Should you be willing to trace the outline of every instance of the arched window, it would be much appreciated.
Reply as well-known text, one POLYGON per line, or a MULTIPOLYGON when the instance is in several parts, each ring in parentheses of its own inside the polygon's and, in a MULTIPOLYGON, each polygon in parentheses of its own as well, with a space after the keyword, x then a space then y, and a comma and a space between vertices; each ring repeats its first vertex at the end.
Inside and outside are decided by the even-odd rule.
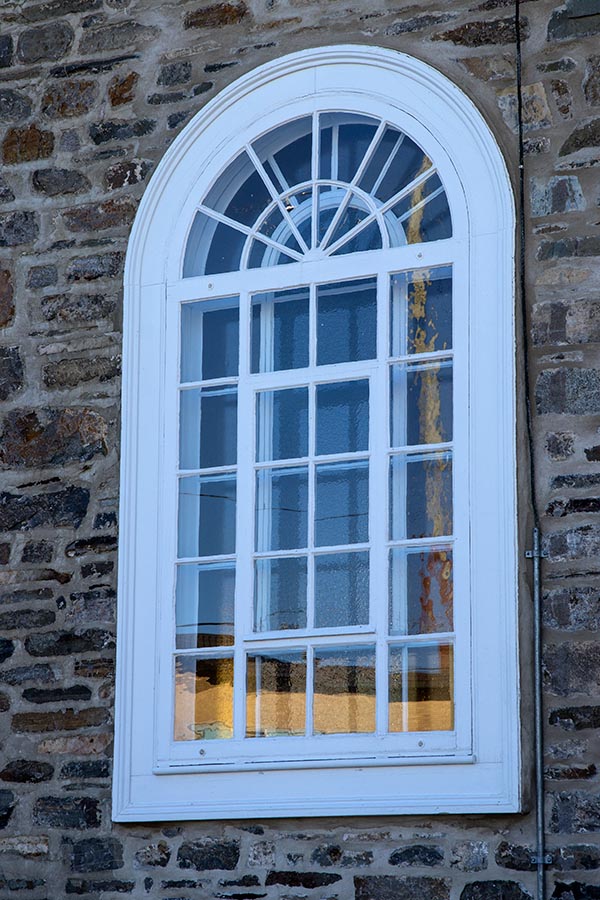
POLYGON ((510 189, 500 153, 485 123, 468 100, 438 72, 408 57, 375 48, 335 47, 294 54, 242 78, 199 114, 171 148, 151 181, 134 226, 127 264, 115 817, 120 820, 392 812, 515 810, 519 803, 519 739, 517 699, 512 271, 513 219, 510 189))

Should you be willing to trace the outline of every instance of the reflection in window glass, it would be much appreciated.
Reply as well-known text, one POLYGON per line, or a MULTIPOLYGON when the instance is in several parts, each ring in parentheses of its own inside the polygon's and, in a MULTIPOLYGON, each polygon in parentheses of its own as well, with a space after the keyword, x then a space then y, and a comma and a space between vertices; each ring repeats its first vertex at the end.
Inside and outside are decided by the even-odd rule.
POLYGON ((282 390, 264 391, 257 393, 256 457, 257 461, 265 461, 305 457, 308 453, 308 388, 302 387, 282 390))
POLYGON ((335 284, 319 285, 317 292, 317 364, 322 365, 359 360, 373 359, 376 355, 376 279, 371 278, 358 281, 339 282, 335 284))
POLYGON ((351 552, 347 553, 320 554, 315 557, 315 627, 320 628, 346 627, 367 624, 369 620, 369 552, 351 552))
POLYGON ((357 381, 339 382, 317 385, 316 392, 316 412, 317 416, 316 435, 316 454, 321 455, 350 452, 364 451, 368 449, 369 415, 369 382, 365 379, 357 381))
POLYGON ((447 350, 452 347, 452 287, 450 266, 431 269, 423 269, 391 276, 391 311, 392 327, 390 352, 393 357, 434 351, 447 350))
POLYGON ((373 732, 375 728, 375 648, 371 646, 347 646, 331 648, 314 648, 314 691, 313 726, 315 734, 358 733, 373 732))
POLYGON ((452 534, 452 462, 450 452, 444 453, 414 454, 393 456, 390 462, 390 530, 392 540, 401 540, 407 538, 435 537, 452 534))
POLYGON ((306 713, 306 654, 301 650, 283 651, 261 654, 249 654, 247 658, 247 714, 246 737, 286 736, 301 735, 305 733, 306 713))
POLYGON ((175 741, 224 739, 231 738, 233 734, 233 661, 232 657, 210 658, 202 658, 187 656, 177 656, 175 662, 175 712, 174 737, 175 741))
POLYGON ((330 546, 366 542, 368 538, 368 482, 369 478, 368 461, 322 465, 316 467, 316 496, 315 541, 316 546, 330 546))
POLYGON ((235 475, 227 476, 202 477, 194 476, 181 478, 179 484, 179 509, 178 552, 179 558, 231 554, 235 552, 236 482, 235 475))
POLYGON ((417 549, 393 548, 390 554, 390 634, 421 634, 453 631, 453 589, 452 550, 448 548, 423 548, 417 549))
POLYGON ((183 304, 181 312, 181 382, 206 380, 238 375, 239 341, 239 318, 238 297, 211 301, 205 301, 183 304))
POLYGON ((181 649, 233 645, 234 620, 235 563, 226 563, 197 565, 189 564, 179 566, 177 570, 176 601, 176 648, 181 649))
POLYGON ((391 367, 391 418, 392 446, 397 447, 408 445, 433 444, 452 441, 452 363, 443 361, 426 364, 416 364, 396 365, 391 367))
POLYGON ((261 558, 255 561, 255 588, 254 611, 255 631, 260 632, 305 628, 307 624, 307 557, 292 557, 261 558))
POLYGON ((307 287, 294 290, 256 294, 252 300, 252 329, 251 368, 252 372, 267 372, 306 367, 309 362, 309 292, 307 287))
POLYGON ((409 647, 391 647, 389 667, 389 732, 450 731, 454 726, 453 648, 451 644, 434 644, 409 647))
POLYGON ((257 492, 256 509, 256 550, 261 551, 269 551, 306 548, 308 541, 307 527, 308 523, 308 467, 266 469, 260 470, 257 474, 256 488, 257 492))

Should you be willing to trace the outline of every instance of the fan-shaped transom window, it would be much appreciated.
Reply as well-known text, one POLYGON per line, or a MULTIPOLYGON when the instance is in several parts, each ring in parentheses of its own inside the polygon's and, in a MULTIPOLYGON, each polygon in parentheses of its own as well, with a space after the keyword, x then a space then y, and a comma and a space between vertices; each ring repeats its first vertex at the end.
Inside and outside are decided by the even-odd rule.
POLYGON ((250 142, 223 171, 199 205, 190 234, 184 262, 184 277, 275 265, 448 238, 452 231, 448 201, 436 167, 417 143, 398 127, 369 115, 327 111, 289 121, 250 142))
POLYGON ((520 804, 514 522, 512 258, 513 222, 510 187, 499 150, 486 124, 467 98, 436 71, 415 60, 382 48, 335 47, 303 51, 250 73, 209 103, 175 141, 147 187, 133 230, 126 275, 118 682, 114 810, 118 820, 516 810, 520 804))

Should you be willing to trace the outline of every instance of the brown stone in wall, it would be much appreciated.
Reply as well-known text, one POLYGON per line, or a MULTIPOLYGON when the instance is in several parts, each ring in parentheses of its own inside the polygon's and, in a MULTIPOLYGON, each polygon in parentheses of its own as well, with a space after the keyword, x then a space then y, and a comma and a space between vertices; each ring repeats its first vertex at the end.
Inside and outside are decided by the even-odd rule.
POLYGON ((40 129, 33 124, 25 128, 11 128, 7 133, 2 144, 3 161, 7 164, 13 164, 47 158, 52 155, 54 147, 54 138, 51 132, 40 129))
POLYGON ((12 322, 15 314, 14 293, 14 289, 11 272, 7 269, 0 269, 0 328, 4 328, 12 322))
MULTIPOLYGON (((436 41, 449 41, 457 45, 468 47, 476 47, 499 44, 501 45, 515 43, 516 39, 515 21, 513 17, 501 18, 503 19, 475 21, 435 35, 431 38, 436 41)), ((529 27, 526 19, 521 19, 521 31, 522 39, 527 39, 529 32, 529 27)))
POLYGON ((137 46, 150 40, 158 35, 157 27, 147 26, 130 20, 118 23, 104 25, 86 32, 81 40, 79 49, 82 54, 96 53, 105 51, 125 48, 131 46, 137 46))
POLYGON ((130 224, 135 215, 137 204, 129 198, 122 198, 118 199, 112 199, 101 203, 88 205, 74 209, 63 211, 63 218, 68 229, 74 232, 101 230, 130 224))
POLYGON ((124 77, 115 76, 109 84, 108 93, 111 105, 115 107, 129 103, 134 99, 136 85, 139 79, 139 75, 133 71, 124 77))
POLYGON ((87 80, 66 80, 47 90, 43 96, 41 106, 43 114, 49 118, 66 118, 79 116, 90 110, 95 102, 98 90, 95 82, 87 80))
POLYGON ((226 2, 213 4, 187 13, 184 19, 184 28, 218 28, 225 25, 235 24, 239 22, 247 16, 249 11, 246 3, 241 0, 241 2, 235 3, 226 2))
POLYGON ((0 464, 19 468, 61 464, 69 460, 77 459, 85 461, 100 453, 107 454, 107 422, 99 413, 87 408, 78 409, 67 408, 62 410, 22 410, 9 412, 3 420, 0 441, 0 464))
POLYGON ((583 84, 584 95, 587 102, 591 105, 600 105, 600 56, 593 56, 588 61, 586 68, 586 72, 583 84))
POLYGON ((92 358, 68 358, 59 360, 44 367, 43 374, 43 380, 46 387, 59 388, 73 387, 82 383, 96 380, 102 383, 112 380, 120 374, 121 368, 121 359, 118 354, 110 357, 96 356, 92 358))

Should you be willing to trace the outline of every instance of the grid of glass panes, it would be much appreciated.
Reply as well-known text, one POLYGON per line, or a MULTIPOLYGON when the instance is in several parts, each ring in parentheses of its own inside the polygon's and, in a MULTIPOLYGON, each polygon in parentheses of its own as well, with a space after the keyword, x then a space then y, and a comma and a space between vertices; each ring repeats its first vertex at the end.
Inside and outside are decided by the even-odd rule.
POLYGON ((237 297, 182 304, 181 341, 178 562, 176 583, 175 740, 452 730, 453 726, 452 433, 452 287, 450 266, 391 275, 389 308, 390 336, 377 351, 377 333, 387 302, 373 277, 244 296, 241 330, 237 297), (246 462, 239 476, 253 481, 253 507, 238 521, 253 532, 252 561, 236 557, 237 440, 246 462), (237 414, 239 339, 250 334, 248 372, 240 374, 251 387, 253 434, 241 432, 237 414), (369 533, 369 509, 388 518, 389 572, 372 573, 373 535, 369 533), (372 431, 384 453, 389 433, 389 492, 370 477, 372 431), (243 603, 253 611, 245 626, 234 622, 236 571, 253 566, 252 584, 244 587, 243 603), (373 397, 374 373, 383 365, 388 378, 389 406, 373 397), (383 605, 386 580, 389 586, 389 629, 373 613, 383 605), (234 700, 245 714, 234 719, 234 700))
POLYGON ((392 275, 390 289, 389 433, 390 437, 389 472, 389 732, 452 730, 454 715, 453 664, 453 481, 452 477, 453 431, 452 283, 451 267, 445 266, 392 275))

